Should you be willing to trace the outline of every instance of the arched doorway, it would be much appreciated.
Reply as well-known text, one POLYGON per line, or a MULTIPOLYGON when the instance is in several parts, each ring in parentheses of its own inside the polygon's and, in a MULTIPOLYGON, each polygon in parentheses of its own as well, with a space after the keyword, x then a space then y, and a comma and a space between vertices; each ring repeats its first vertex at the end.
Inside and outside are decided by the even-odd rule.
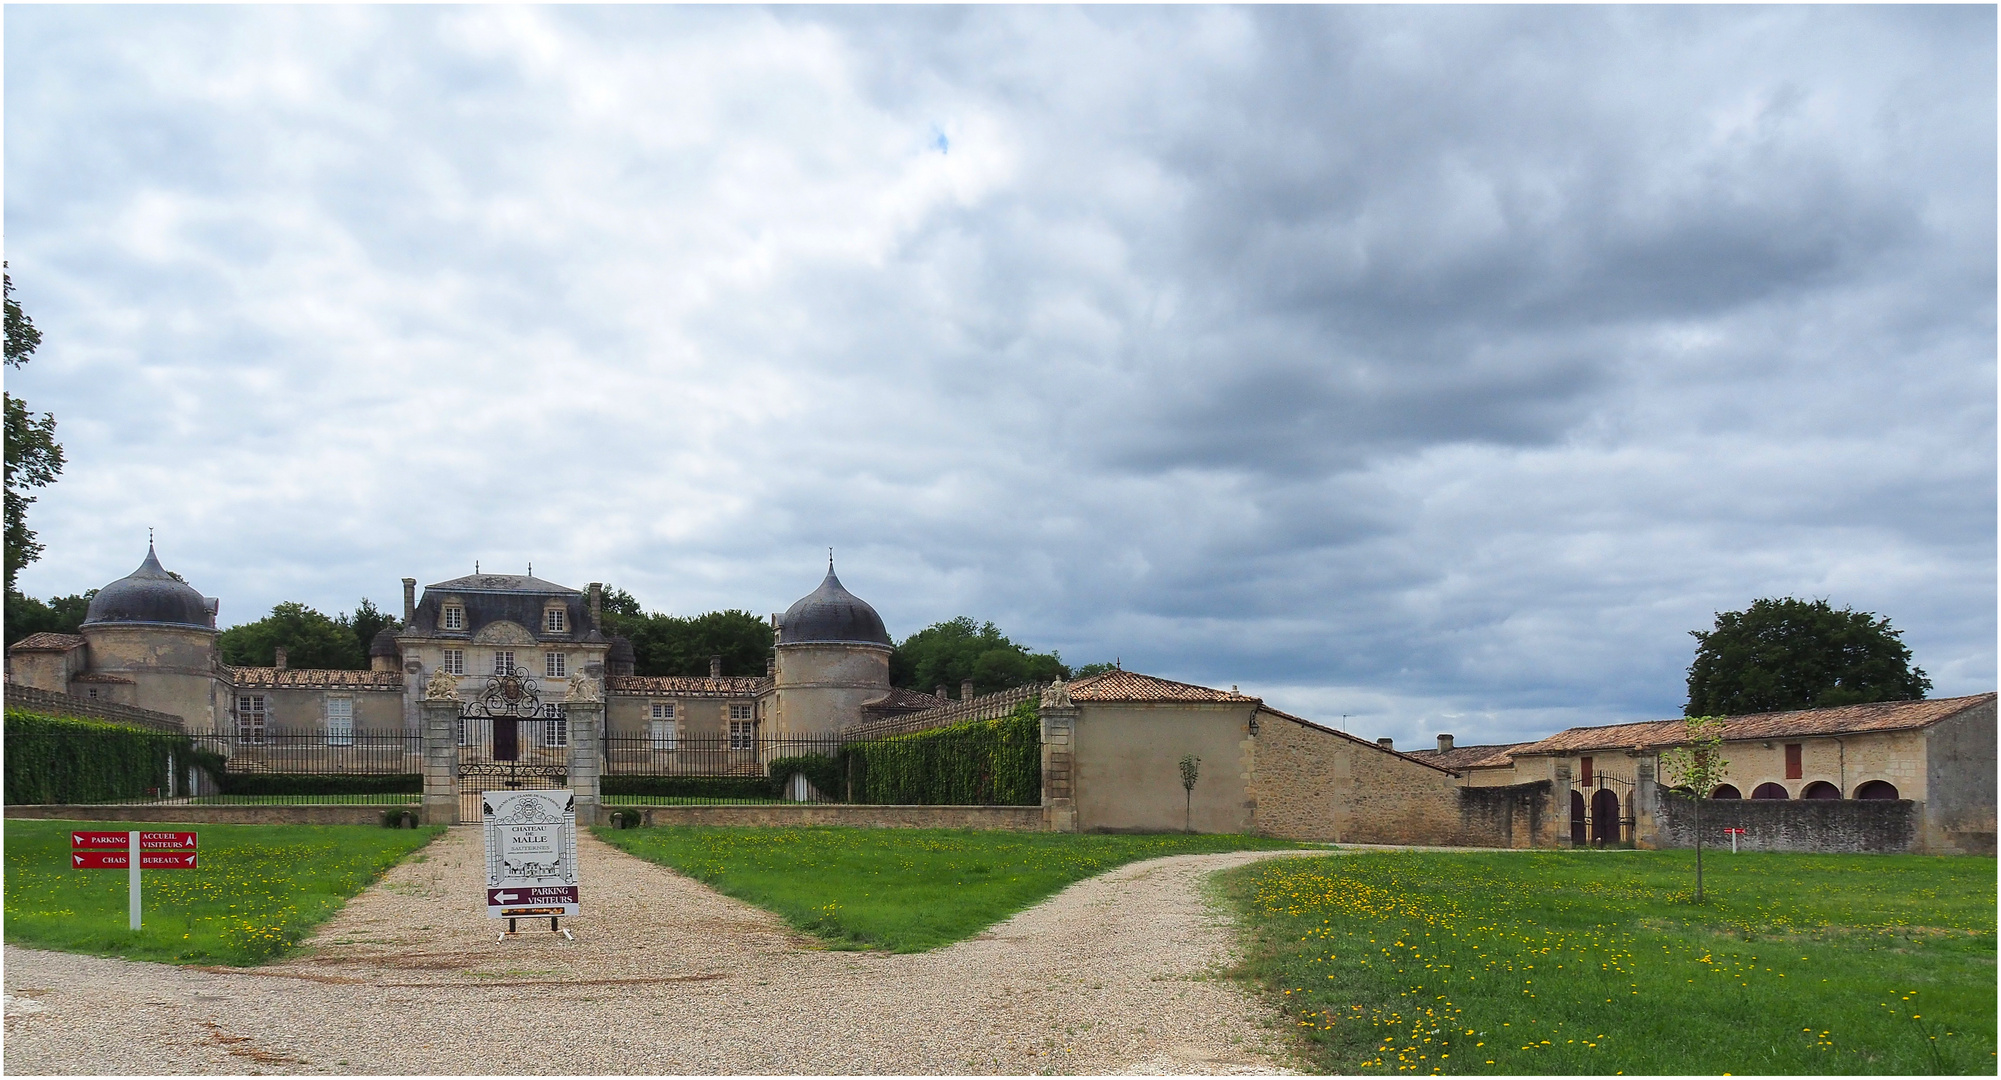
POLYGON ((1570 793, 1571 840, 1574 847, 1582 847, 1588 845, 1589 841, 1586 805, 1585 799, 1582 793, 1574 789, 1570 793))
POLYGON ((1889 782, 1880 780, 1873 780, 1863 784, 1857 790, 1855 798, 1865 800, 1895 800, 1900 797, 1897 788, 1889 782))
POLYGON ((1802 792, 1800 797, 1804 800, 1838 800, 1842 797, 1839 789, 1831 783, 1824 781, 1817 781, 1808 785, 1802 792))
POLYGON ((1727 783, 1718 786, 1710 795, 1710 799, 1723 800, 1740 800, 1742 796, 1740 790, 1735 786, 1727 783))
POLYGON ((1620 801, 1617 793, 1608 788, 1600 788, 1591 799, 1592 819, 1592 843, 1599 845, 1616 845, 1620 839, 1620 801))
POLYGON ((1755 800, 1785 800, 1790 797, 1784 785, 1774 782, 1768 782, 1759 785, 1753 792, 1751 798, 1755 800))

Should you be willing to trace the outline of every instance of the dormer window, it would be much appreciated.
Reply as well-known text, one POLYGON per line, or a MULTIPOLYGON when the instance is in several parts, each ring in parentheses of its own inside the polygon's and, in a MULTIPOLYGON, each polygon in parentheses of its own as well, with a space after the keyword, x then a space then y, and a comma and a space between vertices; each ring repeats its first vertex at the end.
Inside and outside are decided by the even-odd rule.
POLYGON ((465 611, 462 605, 455 604, 447 604, 442 607, 441 616, 441 629, 456 631, 465 629, 465 611))
POLYGON ((545 611, 545 631, 555 633, 567 632, 567 617, 566 608, 562 606, 550 606, 545 611))

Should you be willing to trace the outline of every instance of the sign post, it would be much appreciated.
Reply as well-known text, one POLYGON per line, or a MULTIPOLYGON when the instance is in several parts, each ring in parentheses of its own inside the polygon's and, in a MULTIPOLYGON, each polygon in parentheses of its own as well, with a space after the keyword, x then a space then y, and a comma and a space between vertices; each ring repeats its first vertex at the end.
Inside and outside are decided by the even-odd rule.
POLYGON ((198 834, 191 832, 90 832, 72 831, 72 869, 126 869, 128 873, 128 924, 131 931, 138 931, 141 925, 141 868, 197 868, 198 834))
POLYGON ((507 790, 483 792, 481 797, 486 859, 486 898, 489 917, 508 919, 508 933, 514 933, 518 917, 550 917, 550 930, 575 940, 568 930, 560 927, 559 917, 580 913, 576 852, 576 807, 572 790, 507 790))
POLYGON ((1730 837, 1732 853, 1736 854, 1738 850, 1738 837, 1744 833, 1745 829, 1737 827, 1731 827, 1724 830, 1730 837))

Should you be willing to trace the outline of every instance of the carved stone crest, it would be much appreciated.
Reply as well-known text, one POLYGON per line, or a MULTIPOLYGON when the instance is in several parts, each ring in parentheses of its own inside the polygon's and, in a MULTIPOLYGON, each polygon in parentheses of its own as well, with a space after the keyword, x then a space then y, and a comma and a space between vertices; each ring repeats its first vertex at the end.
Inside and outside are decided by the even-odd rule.
POLYGON ((424 694, 425 700, 446 700, 457 699, 458 679, 441 668, 433 672, 426 684, 424 694))
POLYGON ((601 688, 598 681, 580 672, 569 677, 568 700, 575 702, 597 702, 602 700, 601 688))
POLYGON ((1041 708, 1070 708, 1072 704, 1066 683, 1059 679, 1043 690, 1041 696, 1041 708))

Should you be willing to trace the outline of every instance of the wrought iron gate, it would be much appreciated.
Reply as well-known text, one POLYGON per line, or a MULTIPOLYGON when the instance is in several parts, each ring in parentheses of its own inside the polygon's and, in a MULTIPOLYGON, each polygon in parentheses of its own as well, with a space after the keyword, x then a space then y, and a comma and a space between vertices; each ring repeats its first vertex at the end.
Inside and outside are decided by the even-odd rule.
POLYGON ((556 789, 566 786, 570 756, 568 723, 561 704, 542 703, 537 680, 518 667, 490 676, 479 698, 461 703, 458 724, 457 774, 461 821, 480 821, 480 793, 487 790, 556 789))

